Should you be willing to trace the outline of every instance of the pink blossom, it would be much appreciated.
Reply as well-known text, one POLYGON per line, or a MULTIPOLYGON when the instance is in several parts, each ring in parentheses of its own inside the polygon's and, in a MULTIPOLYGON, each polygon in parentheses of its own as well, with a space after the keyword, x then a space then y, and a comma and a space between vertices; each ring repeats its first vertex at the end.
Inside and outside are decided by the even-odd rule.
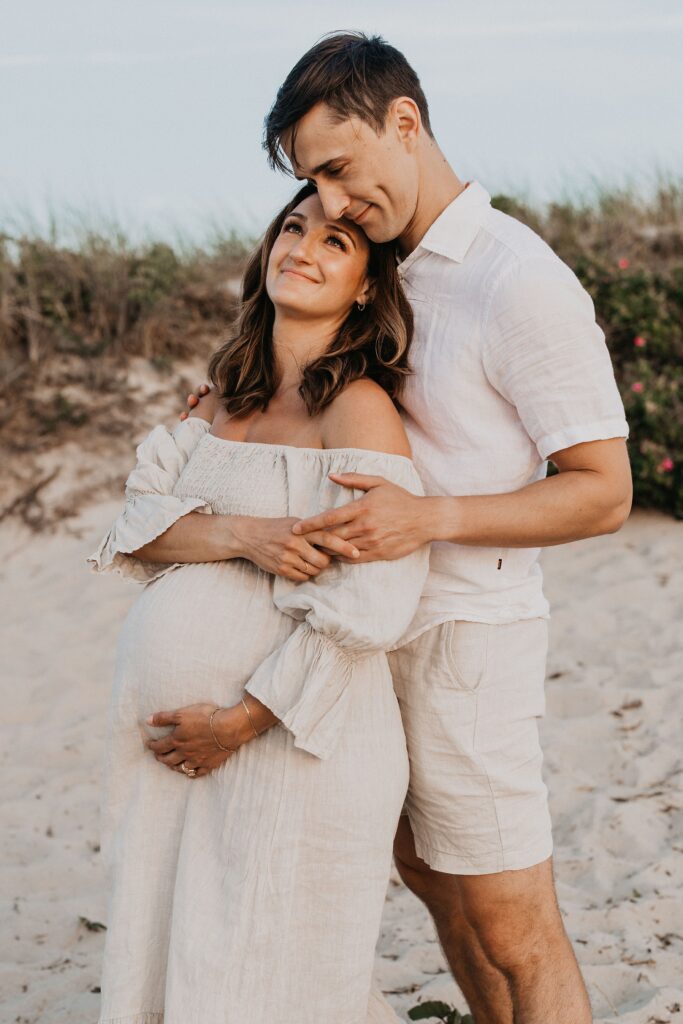
POLYGON ((643 383, 639 381, 632 383, 632 391, 638 394, 642 393, 644 389, 643 383))
POLYGON ((658 466, 658 470, 661 472, 670 472, 674 469, 674 464, 673 460, 669 457, 665 457, 658 466))
POLYGON ((634 337, 633 343, 635 347, 641 348, 645 347, 647 343, 645 338, 641 336, 634 337))
POLYGON ((618 260, 618 265, 619 269, 623 270, 628 269, 630 265, 630 259, 623 257, 618 260))

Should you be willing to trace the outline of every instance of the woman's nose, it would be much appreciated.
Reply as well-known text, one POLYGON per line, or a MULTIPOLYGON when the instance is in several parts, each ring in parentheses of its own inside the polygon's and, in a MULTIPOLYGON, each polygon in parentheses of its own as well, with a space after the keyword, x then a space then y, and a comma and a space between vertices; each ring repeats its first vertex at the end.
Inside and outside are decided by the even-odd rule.
POLYGON ((289 257, 295 261, 309 264, 312 260, 312 242, 310 232, 302 237, 299 237, 289 252, 289 257))

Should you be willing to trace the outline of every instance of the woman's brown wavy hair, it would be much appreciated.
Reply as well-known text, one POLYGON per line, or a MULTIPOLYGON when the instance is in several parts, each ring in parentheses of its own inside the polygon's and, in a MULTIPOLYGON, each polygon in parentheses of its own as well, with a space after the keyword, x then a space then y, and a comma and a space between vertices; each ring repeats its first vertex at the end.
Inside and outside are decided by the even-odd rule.
MULTIPOLYGON (((364 377, 372 378, 397 402, 405 378, 410 372, 408 356, 413 330, 412 311, 402 289, 397 271, 394 246, 370 242, 368 274, 373 283, 373 297, 362 312, 354 304, 337 337, 323 354, 304 368, 299 391, 310 416, 318 415, 351 381, 364 377)), ((272 337, 274 308, 266 290, 267 267, 271 251, 287 217, 305 199, 317 191, 314 185, 306 184, 270 223, 260 245, 249 259, 242 282, 241 308, 231 337, 213 354, 209 364, 209 377, 229 415, 241 416, 258 409, 265 410, 278 385, 272 337)))

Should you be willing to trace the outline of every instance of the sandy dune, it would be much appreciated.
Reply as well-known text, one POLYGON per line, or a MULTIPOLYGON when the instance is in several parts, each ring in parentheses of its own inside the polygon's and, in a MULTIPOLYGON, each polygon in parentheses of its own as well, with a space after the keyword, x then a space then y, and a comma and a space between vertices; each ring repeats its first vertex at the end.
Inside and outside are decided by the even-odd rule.
MULTIPOLYGON (((683 745, 680 738, 682 717, 683 525, 655 515, 635 514, 619 535, 547 551, 544 561, 548 591, 554 607, 548 687, 548 712, 543 728, 547 775, 552 795, 560 901, 589 986, 597 1021, 624 1024, 683 1024, 683 745)), ((0 529, 2 592, 2 743, 3 798, 0 825, 2 856, 0 970, 3 1024, 95 1024, 105 905, 98 851, 100 754, 118 624, 137 591, 117 578, 88 574, 82 561, 119 507, 118 500, 92 506, 52 535, 35 536, 12 521, 0 529)), ((399 1013, 425 998, 441 997, 465 1008, 445 968, 429 919, 418 902, 395 879, 390 886, 377 959, 378 978, 399 1013)))

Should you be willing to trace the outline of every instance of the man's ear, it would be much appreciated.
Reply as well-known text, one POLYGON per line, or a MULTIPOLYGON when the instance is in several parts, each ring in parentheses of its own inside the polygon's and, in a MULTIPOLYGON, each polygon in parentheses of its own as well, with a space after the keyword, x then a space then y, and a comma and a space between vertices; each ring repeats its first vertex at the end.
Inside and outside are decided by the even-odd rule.
POLYGON ((402 143, 414 144, 422 130, 421 116, 415 101, 409 97, 399 97, 392 102, 390 112, 395 128, 402 143))

